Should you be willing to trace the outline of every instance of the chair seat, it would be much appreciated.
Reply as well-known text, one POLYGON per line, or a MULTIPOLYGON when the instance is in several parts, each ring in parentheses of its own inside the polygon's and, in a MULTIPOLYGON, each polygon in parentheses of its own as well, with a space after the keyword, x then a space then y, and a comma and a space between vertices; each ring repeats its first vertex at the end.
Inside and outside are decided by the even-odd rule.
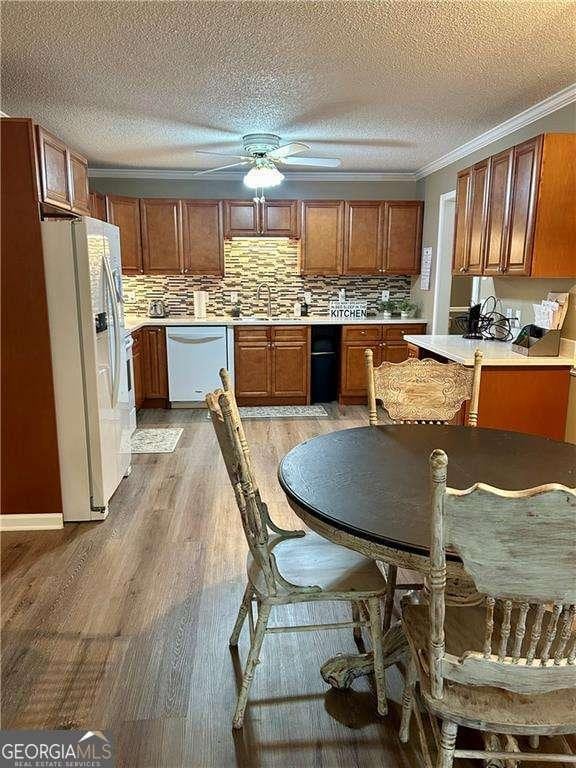
MULTIPOLYGON (((369 592, 380 593, 385 591, 386 582, 374 561, 358 553, 330 542, 313 532, 307 532, 304 537, 277 541, 272 550, 281 576, 288 581, 299 586, 319 586, 323 591, 338 592, 369 592)), ((248 578, 258 592, 265 594, 266 590, 263 574, 249 553, 247 561, 248 578)))
MULTIPOLYGON (((442 700, 431 697, 427 655, 428 639, 430 631, 429 609, 427 605, 404 604, 402 609, 404 630, 418 661, 421 694, 428 708, 439 717, 448 719, 461 725, 507 733, 521 733, 528 729, 533 733, 572 733, 576 728, 576 689, 567 689, 548 693, 527 695, 515 693, 499 688, 456 683, 445 679, 442 700)), ((468 650, 482 647, 485 629, 486 612, 483 606, 447 606, 444 626, 446 652, 459 657, 468 650)))

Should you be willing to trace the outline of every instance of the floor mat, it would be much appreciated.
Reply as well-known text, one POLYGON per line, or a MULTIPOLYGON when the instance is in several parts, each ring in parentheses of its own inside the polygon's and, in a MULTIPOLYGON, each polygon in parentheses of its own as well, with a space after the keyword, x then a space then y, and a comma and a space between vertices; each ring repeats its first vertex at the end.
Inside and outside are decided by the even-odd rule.
POLYGON ((183 428, 138 428, 131 437, 132 453, 169 453, 174 451, 183 432, 183 428))

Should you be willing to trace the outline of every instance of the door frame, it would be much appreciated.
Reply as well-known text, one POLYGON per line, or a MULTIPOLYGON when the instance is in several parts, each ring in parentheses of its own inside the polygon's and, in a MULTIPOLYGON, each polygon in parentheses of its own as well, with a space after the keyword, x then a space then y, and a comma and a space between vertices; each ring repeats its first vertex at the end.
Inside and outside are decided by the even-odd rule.
MULTIPOLYGON (((438 326, 443 312, 439 305, 440 289, 442 278, 452 280, 452 253, 453 241, 447 242, 446 227, 451 206, 453 219, 455 220, 455 211, 456 191, 455 189, 440 195, 439 202, 439 218, 437 238, 437 255, 435 268, 433 308, 432 317, 432 334, 437 334, 438 326)), ((449 317, 449 306, 445 307, 446 316, 449 317)))

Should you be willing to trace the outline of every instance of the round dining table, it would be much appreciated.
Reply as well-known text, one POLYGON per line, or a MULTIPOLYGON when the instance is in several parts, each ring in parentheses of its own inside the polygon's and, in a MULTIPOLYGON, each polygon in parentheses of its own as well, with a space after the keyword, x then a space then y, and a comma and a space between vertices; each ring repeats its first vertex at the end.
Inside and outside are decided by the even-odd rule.
MULTIPOLYGON (((429 566, 430 541, 429 456, 435 448, 443 449, 448 457, 447 485, 463 491, 478 482, 507 490, 519 490, 555 483, 576 488, 576 446, 532 435, 497 430, 438 424, 404 425, 395 424, 347 429, 320 435, 298 445, 286 454, 279 465, 278 476, 291 508, 307 526, 325 538, 388 564, 427 574, 429 566)), ((322 675, 333 687, 346 688, 354 678, 372 671, 371 653, 357 656, 338 656, 322 665, 322 675)), ((474 591, 455 553, 447 553, 447 576, 455 599, 467 599, 474 591)), ((389 629, 383 638, 387 666, 394 663, 407 651, 399 624, 389 629)))

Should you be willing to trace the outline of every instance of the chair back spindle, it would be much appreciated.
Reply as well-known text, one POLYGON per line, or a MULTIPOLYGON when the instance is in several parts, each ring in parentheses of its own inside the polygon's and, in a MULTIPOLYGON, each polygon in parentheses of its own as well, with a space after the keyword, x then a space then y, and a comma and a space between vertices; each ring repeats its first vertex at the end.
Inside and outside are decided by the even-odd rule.
POLYGON ((519 491, 506 491, 478 483, 463 492, 446 488, 447 456, 442 450, 435 450, 430 459, 432 490, 432 523, 430 577, 430 632, 428 653, 433 697, 441 698, 445 679, 473 685, 495 686, 518 693, 540 693, 576 686, 576 490, 555 484, 519 491), (458 553, 466 571, 485 600, 485 632, 477 646, 456 657, 446 651, 444 639, 446 560, 446 548, 458 553))

